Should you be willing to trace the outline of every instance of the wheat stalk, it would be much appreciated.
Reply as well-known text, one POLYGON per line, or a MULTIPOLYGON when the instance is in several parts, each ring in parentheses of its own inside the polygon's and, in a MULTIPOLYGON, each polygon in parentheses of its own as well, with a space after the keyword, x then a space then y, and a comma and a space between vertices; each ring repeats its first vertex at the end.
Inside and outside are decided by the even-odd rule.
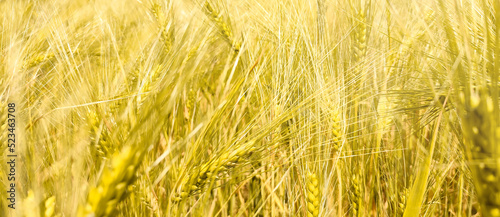
POLYGON ((471 94, 470 104, 469 102, 470 107, 466 109, 466 113, 462 120, 464 124, 463 128, 465 133, 466 138, 470 148, 467 150, 469 159, 475 163, 470 165, 473 175, 473 179, 484 216, 489 217, 495 217, 500 216, 500 189, 496 186, 500 186, 500 181, 498 172, 500 168, 499 160, 500 158, 498 145, 497 141, 500 141, 500 128, 497 124, 496 120, 492 119, 494 110, 494 106, 492 98, 488 95, 486 91, 482 90, 475 94, 471 94))

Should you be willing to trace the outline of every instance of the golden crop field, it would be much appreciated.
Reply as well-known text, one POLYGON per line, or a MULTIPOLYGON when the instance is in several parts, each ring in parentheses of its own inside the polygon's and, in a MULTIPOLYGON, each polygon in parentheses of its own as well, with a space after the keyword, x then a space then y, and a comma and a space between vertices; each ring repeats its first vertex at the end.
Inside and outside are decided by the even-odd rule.
POLYGON ((175 217, 188 216, 253 217, 296 216, 313 217, 416 216, 457 217, 500 217, 500 0, 99 0, 0 0, 0 217, 175 217))

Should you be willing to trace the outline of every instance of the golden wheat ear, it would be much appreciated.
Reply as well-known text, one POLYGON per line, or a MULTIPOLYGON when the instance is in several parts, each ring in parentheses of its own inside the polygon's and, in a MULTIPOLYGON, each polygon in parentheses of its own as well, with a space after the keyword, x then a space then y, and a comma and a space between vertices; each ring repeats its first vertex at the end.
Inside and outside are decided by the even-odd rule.
POLYGON ((204 191, 208 184, 220 179, 219 174, 227 173, 231 169, 242 163, 246 162, 248 157, 255 151, 257 150, 255 146, 255 139, 245 143, 235 149, 235 150, 226 152, 204 163, 200 166, 194 168, 194 172, 190 173, 188 178, 182 183, 181 192, 175 195, 173 199, 176 202, 184 200, 190 196, 198 194, 204 191))
POLYGON ((320 209, 320 202, 321 198, 320 197, 319 186, 319 182, 316 174, 314 173, 309 172, 307 175, 307 216, 310 217, 318 217, 320 209))
POLYGON ((115 215, 117 210, 117 205, 127 197, 129 193, 129 189, 135 181, 137 169, 138 169, 144 156, 144 152, 130 147, 124 147, 121 152, 114 155, 112 161, 111 168, 106 168, 97 186, 91 189, 89 193, 88 198, 85 204, 79 208, 79 217, 89 216, 102 217, 115 215))
POLYGON ((211 19, 219 30, 221 34, 224 38, 229 44, 236 53, 238 53, 239 52, 241 47, 241 43, 237 41, 234 37, 232 28, 230 23, 227 18, 222 15, 221 12, 216 9, 211 1, 212 0, 206 0, 204 4, 204 11, 211 19))
POLYGON ((44 202, 44 216, 47 217, 51 217, 56 216, 55 213, 56 197, 54 196, 50 196, 52 197, 48 197, 44 202))
POLYGON ((362 189, 360 181, 359 175, 353 175, 351 179, 352 190, 351 195, 351 203, 353 216, 357 217, 361 217, 363 212, 363 206, 362 189))

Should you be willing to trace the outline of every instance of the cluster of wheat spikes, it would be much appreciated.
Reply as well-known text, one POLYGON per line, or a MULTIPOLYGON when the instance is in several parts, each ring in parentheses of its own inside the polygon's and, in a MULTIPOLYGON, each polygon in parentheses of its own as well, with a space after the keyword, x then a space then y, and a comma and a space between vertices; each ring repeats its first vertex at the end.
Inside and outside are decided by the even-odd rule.
POLYGON ((0 197, 0 216, 52 217, 157 216, 309 216, 391 216, 500 217, 500 0, 428 0, 414 1, 342 0, 336 1, 312 0, 4 0, 0 2, 0 197), (8 103, 16 103, 16 173, 14 182, 9 181, 8 148, 8 103), (16 209, 10 209, 6 193, 12 182, 16 187, 16 209))

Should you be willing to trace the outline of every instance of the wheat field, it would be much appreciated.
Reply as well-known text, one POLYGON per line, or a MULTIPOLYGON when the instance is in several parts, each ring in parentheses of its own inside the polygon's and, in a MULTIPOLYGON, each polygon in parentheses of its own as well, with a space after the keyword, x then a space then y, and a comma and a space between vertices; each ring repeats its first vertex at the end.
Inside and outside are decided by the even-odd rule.
POLYGON ((421 216, 464 217, 469 216, 500 217, 500 80, 500 1, 494 0, 248 0, 0 0, 0 216, 41 217, 161 217, 200 216, 204 217, 337 216, 360 217, 367 216, 414 217, 421 216))

